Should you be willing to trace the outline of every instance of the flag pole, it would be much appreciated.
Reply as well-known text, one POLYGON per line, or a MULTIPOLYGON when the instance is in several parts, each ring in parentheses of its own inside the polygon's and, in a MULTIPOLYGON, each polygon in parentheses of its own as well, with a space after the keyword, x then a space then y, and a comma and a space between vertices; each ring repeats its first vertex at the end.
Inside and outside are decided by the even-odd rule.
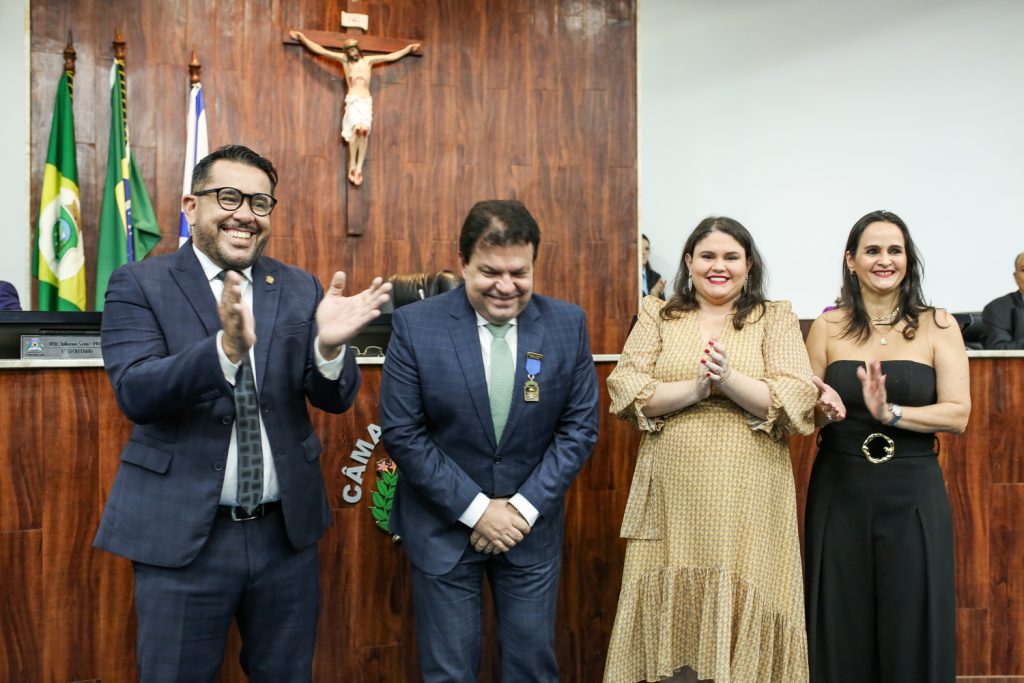
MULTIPOLYGON (((194 46, 188 66, 190 85, 187 101, 186 136, 182 188, 182 197, 190 194, 192 174, 196 164, 208 154, 208 142, 205 109, 200 78, 201 66, 194 46)), ((191 237, 191 229, 182 209, 179 219, 179 248, 191 237)))
POLYGON ((127 92, 126 43, 117 26, 113 43, 115 55, 115 61, 118 65, 117 72, 117 79, 122 108, 122 125, 125 132, 125 143, 126 157, 128 161, 127 168, 123 169, 122 176, 122 183, 124 194, 127 261, 131 262, 135 261, 134 236, 132 217, 130 179, 131 158, 130 135, 127 114, 127 92))

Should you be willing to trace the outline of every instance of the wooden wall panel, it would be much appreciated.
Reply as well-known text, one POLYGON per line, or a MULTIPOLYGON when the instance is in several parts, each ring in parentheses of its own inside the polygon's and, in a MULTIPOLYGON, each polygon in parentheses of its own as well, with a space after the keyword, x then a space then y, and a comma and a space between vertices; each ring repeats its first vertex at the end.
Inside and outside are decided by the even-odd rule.
MULTIPOLYGON (((99 368, 41 371, 0 371, 0 393, 20 408, 5 415, 4 432, 14 425, 30 425, 20 447, 46 464, 39 476, 43 525, 38 529, 0 533, 0 594, 6 615, 0 626, 0 681, 123 681, 135 679, 135 625, 130 562, 90 547, 130 424, 119 414, 105 376, 99 368), (48 405, 47 420, 39 420, 31 396, 48 405)), ((417 680, 418 672, 407 562, 400 546, 375 526, 368 511, 376 461, 385 455, 382 444, 375 444, 380 369, 366 366, 359 402, 341 417, 317 413, 314 422, 324 444, 323 465, 335 523, 320 542, 322 600, 314 678, 319 681, 363 681, 374 683, 417 680), (367 460, 361 501, 347 504, 343 489, 354 482, 342 470, 359 464, 351 455, 360 449, 367 460)), ((639 439, 628 425, 604 415, 601 444, 568 496, 565 562, 563 566, 558 652, 566 681, 590 681, 600 679, 618 592, 624 548, 617 534, 639 439)), ((240 640, 233 629, 219 680, 223 683, 244 683, 238 663, 240 640)), ((488 623, 481 681, 498 681, 498 657, 492 629, 488 623)), ((601 386, 613 366, 598 365, 601 386)), ((602 391, 602 408, 607 409, 608 398, 602 391)), ((4 474, 17 478, 16 468, 4 474)))
MULTIPOLYGON (((1024 659, 1021 652, 1024 642, 1024 538, 1020 532, 1024 527, 1024 486, 1017 484, 997 484, 991 487, 991 508, 992 528, 990 552, 992 560, 991 579, 992 594, 991 623, 990 627, 992 631, 990 673, 1024 676, 1024 659)), ((1018 439, 1018 449, 1022 441, 1018 439)))
MULTIPOLYGON (((4 396, 1 429, 12 438, 0 480, 20 478, 22 463, 37 480, 38 496, 18 498, 11 519, 31 519, 20 507, 38 506, 39 528, 0 532, 0 602, 6 609, 0 628, 0 680, 69 682, 87 680, 121 682, 135 678, 131 563, 91 548, 91 540, 130 427, 121 415, 100 369, 0 371, 0 395, 4 396), (38 419, 44 405, 46 420, 38 419)), ((364 365, 360 400, 343 416, 317 414, 314 422, 326 448, 322 460, 335 522, 320 543, 323 600, 315 669, 317 681, 363 681, 370 683, 416 680, 418 673, 407 564, 401 548, 373 525, 368 509, 375 464, 385 451, 374 443, 380 368, 364 365), (360 502, 345 502, 345 486, 354 483, 342 470, 357 464, 352 452, 367 461, 360 502)), ((1007 422, 1008 435, 984 431, 989 399, 1021 385, 1024 359, 972 359, 974 417, 966 435, 944 436, 942 462, 953 507, 956 540, 959 673, 974 680, 1009 681, 1024 676, 1024 542, 1024 489, 1021 484, 986 481, 994 470, 983 463, 1008 456, 993 451, 993 442, 1024 444, 1024 424, 1007 422)), ((593 456, 568 493, 557 650, 565 681, 584 683, 600 679, 617 602, 625 543, 617 536, 640 437, 631 426, 608 415, 604 382, 614 365, 602 362, 598 367, 602 406, 601 438, 593 456)), ((799 498, 803 500, 814 449, 812 436, 790 441, 799 498)), ((238 664, 239 638, 232 634, 220 681, 243 683, 238 664)), ((498 661, 492 637, 483 651, 481 682, 497 681, 498 661)))
POLYGON ((42 530, 0 532, 0 603, 3 609, 3 618, 0 622, 0 681, 25 681, 38 680, 42 667, 44 629, 42 615, 38 607, 43 602, 42 530))
MULTIPOLYGON (((78 57, 75 98, 76 131, 87 265, 94 265, 109 124, 109 73, 114 29, 119 26, 127 42, 128 109, 132 146, 165 236, 156 253, 176 248, 189 57, 194 46, 200 56, 211 146, 240 141, 267 155, 278 167, 281 179, 268 254, 302 266, 324 279, 340 268, 360 287, 376 275, 457 267, 456 239, 463 217, 476 200, 497 197, 521 198, 537 217, 543 233, 537 273, 538 291, 576 301, 589 313, 595 353, 619 352, 636 302, 636 153, 635 0, 442 0, 427 4, 406 0, 358 2, 354 10, 368 14, 372 34, 423 40, 423 55, 375 68, 374 117, 364 185, 356 190, 345 182, 347 149, 339 137, 345 83, 340 66, 282 41, 289 28, 335 30, 346 0, 247 0, 231 3, 208 0, 145 0, 127 5, 113 0, 32 0, 32 173, 42 176, 54 93, 67 30, 73 30, 78 57), (579 256, 601 253, 600 271, 579 256), (346 237, 350 224, 365 231, 359 238, 346 237), (620 278, 608 292, 608 276, 620 278)), ((39 182, 33 183, 32 204, 38 204, 39 182)))

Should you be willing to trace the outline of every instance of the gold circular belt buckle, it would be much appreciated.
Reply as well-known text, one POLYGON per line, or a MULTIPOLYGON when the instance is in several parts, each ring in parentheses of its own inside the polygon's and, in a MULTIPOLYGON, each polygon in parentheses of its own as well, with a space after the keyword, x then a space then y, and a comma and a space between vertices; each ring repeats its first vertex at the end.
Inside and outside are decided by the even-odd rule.
POLYGON ((878 433, 871 433, 864 441, 862 445, 862 451, 868 461, 873 464, 880 464, 888 461, 894 457, 895 451, 895 443, 891 438, 884 434, 878 433), (870 443, 877 438, 883 439, 886 443, 883 450, 885 455, 880 458, 874 458, 871 454, 869 447, 870 443))

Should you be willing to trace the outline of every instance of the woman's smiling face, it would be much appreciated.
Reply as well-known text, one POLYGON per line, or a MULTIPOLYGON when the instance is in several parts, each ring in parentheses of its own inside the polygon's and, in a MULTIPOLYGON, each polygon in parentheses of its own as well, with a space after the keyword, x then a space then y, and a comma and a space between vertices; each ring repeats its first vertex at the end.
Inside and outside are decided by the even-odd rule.
POLYGON ((685 259, 691 274, 694 288, 700 299, 714 305, 722 305, 733 301, 740 295, 751 265, 744 248, 734 237, 714 229, 694 245, 693 254, 686 254, 685 259))

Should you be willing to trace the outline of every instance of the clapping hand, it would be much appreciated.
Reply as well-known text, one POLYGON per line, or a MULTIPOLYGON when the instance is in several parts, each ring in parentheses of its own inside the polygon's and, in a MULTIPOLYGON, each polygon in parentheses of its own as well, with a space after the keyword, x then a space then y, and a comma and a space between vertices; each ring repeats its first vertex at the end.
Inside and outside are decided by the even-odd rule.
POLYGON ((841 398, 834 389, 817 376, 812 376, 812 381, 819 391, 816 407, 829 423, 845 420, 846 412, 845 406, 841 398))
POLYGON ((352 340, 365 325, 380 315, 380 308, 390 299, 391 283, 386 283, 379 277, 375 278, 367 289, 352 296, 343 296, 347 278, 344 272, 339 271, 334 274, 328 290, 317 308, 316 317, 319 337, 320 353, 327 360, 331 360, 337 356, 342 346, 352 340))
POLYGON ((876 420, 883 421, 887 410, 886 375, 882 373, 881 361, 867 361, 863 367, 858 367, 856 373, 862 385, 864 402, 868 410, 876 420))
POLYGON ((238 363, 256 342, 254 318, 253 313, 243 301, 242 292, 243 276, 235 271, 227 271, 224 276, 224 288, 217 306, 223 332, 222 345, 224 352, 233 363, 238 363))

